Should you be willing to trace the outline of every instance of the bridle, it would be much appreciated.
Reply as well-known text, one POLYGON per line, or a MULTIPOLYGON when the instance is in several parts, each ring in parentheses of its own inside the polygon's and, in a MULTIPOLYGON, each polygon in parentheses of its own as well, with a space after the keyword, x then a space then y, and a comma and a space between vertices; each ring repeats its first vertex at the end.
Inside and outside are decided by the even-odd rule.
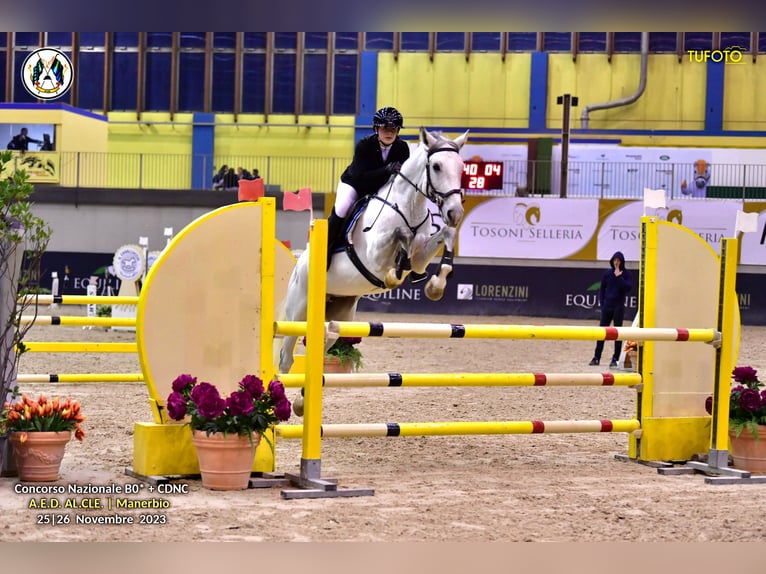
POLYGON ((457 144, 451 141, 446 141, 437 147, 429 149, 427 153, 426 172, 426 187, 425 191, 412 181, 400 172, 396 176, 401 177, 419 193, 423 195, 431 201, 441 208, 448 197, 454 194, 459 194, 463 200, 463 190, 459 188, 443 192, 436 189, 432 182, 430 158, 433 155, 440 152, 448 152, 459 153, 459 148, 457 144))

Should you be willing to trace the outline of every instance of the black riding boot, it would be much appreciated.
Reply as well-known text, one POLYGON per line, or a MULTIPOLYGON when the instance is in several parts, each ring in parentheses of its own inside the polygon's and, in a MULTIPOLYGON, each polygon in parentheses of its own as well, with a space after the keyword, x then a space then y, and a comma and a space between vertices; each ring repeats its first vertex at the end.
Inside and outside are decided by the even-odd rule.
POLYGON ((329 269, 333 253, 333 249, 337 241, 341 236, 345 219, 337 215, 334 208, 328 218, 328 238, 327 261, 327 269, 329 269))

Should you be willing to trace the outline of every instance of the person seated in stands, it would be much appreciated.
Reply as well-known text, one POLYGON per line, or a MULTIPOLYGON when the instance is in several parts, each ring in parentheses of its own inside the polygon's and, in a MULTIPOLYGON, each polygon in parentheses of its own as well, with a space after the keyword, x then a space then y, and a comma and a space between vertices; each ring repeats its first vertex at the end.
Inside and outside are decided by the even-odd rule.
POLYGON ((239 179, 250 180, 254 179, 250 173, 250 172, 240 166, 240 167, 237 168, 237 174, 239 179))
POLYGON ((252 179, 260 179, 261 177, 258 169, 254 168, 252 174, 252 179))
POLYGON ((223 177, 223 189, 227 191, 238 191, 239 179, 236 172, 235 172, 234 168, 229 167, 227 171, 223 177))
POLYGON ((228 172, 228 167, 225 163, 220 169, 213 177, 213 188, 214 190, 223 188, 223 183, 224 175, 228 172))

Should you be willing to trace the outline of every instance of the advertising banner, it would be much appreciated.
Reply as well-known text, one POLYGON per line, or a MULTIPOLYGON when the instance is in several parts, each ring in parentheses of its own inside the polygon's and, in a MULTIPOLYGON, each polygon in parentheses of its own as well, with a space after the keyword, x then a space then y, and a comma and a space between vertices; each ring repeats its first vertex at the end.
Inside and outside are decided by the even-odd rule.
POLYGON ((587 199, 533 198, 491 198, 479 204, 467 213, 459 229, 457 255, 469 257, 556 259, 579 259, 594 260, 595 252, 591 249, 586 249, 594 238, 598 224, 598 200, 587 199))
MULTIPOLYGON (((607 263, 597 267, 560 267, 481 265, 469 265, 458 260, 442 300, 434 302, 428 299, 423 292, 424 282, 414 285, 407 281, 400 287, 384 294, 361 297, 357 310, 376 314, 394 313, 481 316, 498 316, 509 315, 589 320, 597 326, 600 316, 598 291, 607 263)), ((97 292, 100 296, 119 292, 119 281, 110 268, 114 253, 47 252, 42 261, 43 274, 42 287, 50 289, 52 285, 51 272, 57 271, 59 280, 60 294, 86 295, 91 276, 98 276, 97 292)), ((737 273, 737 287, 743 324, 766 325, 766 274, 737 273)), ((635 315, 638 305, 638 272, 634 264, 626 267, 632 271, 634 282, 633 288, 626 298, 625 324, 629 324, 635 315)), ((438 265, 430 265, 429 272, 435 272, 438 265)))
POLYGON ((758 218, 757 230, 754 232, 743 233, 741 240, 741 244, 740 263, 744 265, 766 265, 766 204, 762 203, 749 203, 745 206, 747 211, 759 213, 758 218))

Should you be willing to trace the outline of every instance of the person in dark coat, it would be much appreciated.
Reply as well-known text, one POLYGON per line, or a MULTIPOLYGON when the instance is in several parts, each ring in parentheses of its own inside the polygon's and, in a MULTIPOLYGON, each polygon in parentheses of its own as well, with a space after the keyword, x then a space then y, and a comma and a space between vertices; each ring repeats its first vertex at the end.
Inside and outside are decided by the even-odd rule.
POLYGON ((6 149, 21 151, 28 151, 28 147, 29 143, 43 143, 42 141, 31 137, 28 134, 28 129, 25 127, 21 128, 20 133, 13 136, 6 149))
MULTIPOLYGON (((609 326, 612 321, 615 327, 619 327, 623 325, 625 309, 625 300, 632 287, 632 273, 625 268, 625 260, 622 252, 616 251, 610 261, 610 269, 605 272, 602 278, 599 293, 599 299, 601 310, 600 326, 609 326)), ((596 346, 594 356, 590 362, 591 366, 599 365, 605 342, 604 340, 598 340, 596 346)), ((615 348, 609 367, 617 367, 622 347, 622 341, 615 339, 615 348)))
POLYGON ((409 146, 398 136, 403 124, 403 117, 399 111, 392 107, 383 107, 374 114, 373 121, 374 133, 363 138, 357 143, 352 161, 342 174, 336 190, 336 198, 333 209, 328 219, 328 256, 327 265, 329 269, 333 246, 342 233, 346 219, 354 203, 361 197, 376 193, 389 179, 392 175, 398 173, 403 162, 409 158, 410 154, 409 146))

